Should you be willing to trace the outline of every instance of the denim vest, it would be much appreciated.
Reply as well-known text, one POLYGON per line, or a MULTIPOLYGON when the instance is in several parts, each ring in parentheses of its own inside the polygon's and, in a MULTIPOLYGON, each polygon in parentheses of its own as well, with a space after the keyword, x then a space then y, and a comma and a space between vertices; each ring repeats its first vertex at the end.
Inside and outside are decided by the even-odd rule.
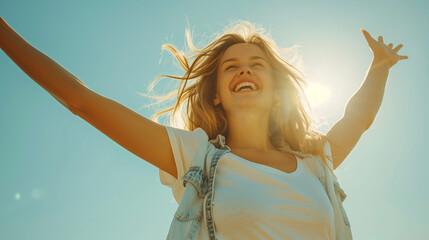
MULTIPOLYGON (((209 148, 206 154, 206 159, 198 159, 197 162, 192 162, 190 168, 182 178, 185 189, 169 229, 167 240, 196 240, 199 234, 201 221, 205 210, 207 227, 210 240, 215 240, 215 230, 212 212, 212 207, 214 184, 215 176, 219 160, 223 155, 231 150, 225 143, 224 138, 221 134, 215 139, 210 141, 209 148), (214 147, 215 143, 219 145, 219 148, 214 147), (204 166, 208 163, 208 167, 204 166)), ((334 210, 335 232, 335 240, 352 240, 350 224, 342 204, 347 196, 341 188, 337 180, 322 162, 316 161, 309 154, 309 157, 303 158, 303 162, 318 178, 321 182, 330 200, 334 210)))

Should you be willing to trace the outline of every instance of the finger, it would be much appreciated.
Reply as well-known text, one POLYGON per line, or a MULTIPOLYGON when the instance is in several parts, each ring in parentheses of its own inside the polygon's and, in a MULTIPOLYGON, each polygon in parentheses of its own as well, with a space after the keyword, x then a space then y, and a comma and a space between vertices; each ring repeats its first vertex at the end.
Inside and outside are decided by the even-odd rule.
POLYGON ((393 44, 391 42, 388 46, 388 48, 392 48, 393 46, 393 44))
POLYGON ((375 39, 373 39, 371 35, 366 31, 362 29, 360 29, 364 36, 367 41, 367 42, 371 43, 375 41, 375 39))
POLYGON ((400 44, 392 50, 396 51, 395 52, 399 51, 399 48, 400 50, 403 46, 404 45, 400 44))
POLYGON ((378 39, 379 42, 384 44, 383 39, 383 37, 381 36, 379 36, 378 39))
POLYGON ((408 59, 408 56, 399 56, 399 60, 408 59))

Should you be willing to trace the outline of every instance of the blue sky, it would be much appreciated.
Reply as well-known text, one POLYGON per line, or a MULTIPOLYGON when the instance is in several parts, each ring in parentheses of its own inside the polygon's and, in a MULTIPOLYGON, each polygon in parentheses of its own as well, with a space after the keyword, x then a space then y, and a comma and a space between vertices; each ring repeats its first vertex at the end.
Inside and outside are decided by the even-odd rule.
MULTIPOLYGON (((10 1, 0 0, 0 14, 24 39, 68 70, 95 92, 114 100, 150 119, 156 108, 141 108, 153 101, 139 95, 158 74, 183 74, 182 70, 168 52, 161 53, 162 43, 171 43, 180 49, 185 46, 185 28, 188 22, 200 47, 233 19, 249 20, 266 28, 280 47, 300 45, 299 52, 304 62, 302 70, 310 80, 327 88, 330 96, 314 108, 324 122, 319 129, 325 133, 340 119, 347 102, 363 81, 372 59, 372 54, 359 28, 365 29, 375 38, 382 34, 385 43, 404 44, 399 54, 409 56, 408 60, 400 61, 390 70, 382 105, 373 125, 365 132, 352 152, 335 172, 348 197, 344 203, 355 239, 425 239, 429 233, 427 229, 429 208, 426 200, 429 196, 425 174, 429 166, 425 152, 428 148, 428 94, 429 84, 426 78, 429 35, 429 4, 423 1, 255 1, 177 1, 10 1)), ((0 189, 0 239, 107 239, 165 239, 172 218, 177 206, 170 189, 159 182, 158 169, 120 146, 91 125, 69 111, 26 75, 4 52, 0 51, 0 189)), ((159 94, 172 89, 167 80, 162 80, 155 90, 159 94)))

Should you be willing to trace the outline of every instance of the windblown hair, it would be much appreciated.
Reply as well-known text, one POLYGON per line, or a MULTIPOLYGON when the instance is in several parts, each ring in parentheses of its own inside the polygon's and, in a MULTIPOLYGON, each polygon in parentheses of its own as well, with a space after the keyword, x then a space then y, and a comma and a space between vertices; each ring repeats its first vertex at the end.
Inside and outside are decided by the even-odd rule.
POLYGON ((192 131, 198 127, 203 129, 212 140, 220 133, 227 138, 229 127, 226 114, 221 104, 214 106, 213 101, 215 97, 217 84, 217 70, 224 52, 232 45, 240 43, 250 43, 259 46, 266 55, 273 71, 274 87, 280 97, 280 107, 271 109, 269 125, 271 142, 275 148, 284 153, 289 153, 301 157, 312 155, 320 157, 327 165, 327 158, 332 162, 332 157, 324 154, 324 146, 327 140, 326 136, 314 129, 314 121, 310 116, 311 109, 302 86, 308 83, 296 73, 303 74, 296 68, 281 58, 280 49, 264 30, 247 21, 238 21, 226 27, 222 33, 216 36, 215 40, 202 49, 194 48, 190 31, 186 29, 187 42, 189 47, 195 54, 187 57, 184 52, 177 50, 172 44, 163 44, 162 49, 166 49, 172 53, 186 72, 183 77, 168 75, 160 75, 156 77, 148 90, 152 90, 155 83, 160 77, 166 77, 181 80, 178 89, 171 92, 162 97, 150 97, 163 101, 176 96, 177 100, 174 105, 156 113, 151 120, 157 122, 159 116, 172 111, 170 118, 170 125, 175 124, 177 112, 181 115, 184 130, 192 131), (182 108, 186 103, 186 114, 182 114, 182 108), (188 81, 193 83, 186 87, 188 81), (188 62, 193 59, 192 64, 188 62))

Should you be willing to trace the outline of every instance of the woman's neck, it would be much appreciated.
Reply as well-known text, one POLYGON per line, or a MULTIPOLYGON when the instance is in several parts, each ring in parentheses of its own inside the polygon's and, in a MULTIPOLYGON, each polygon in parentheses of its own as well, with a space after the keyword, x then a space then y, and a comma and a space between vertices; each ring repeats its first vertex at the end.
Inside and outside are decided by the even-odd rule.
POLYGON ((228 135, 226 139, 226 144, 232 149, 252 149, 257 150, 263 152, 269 151, 275 149, 271 142, 269 138, 269 118, 268 114, 262 114, 258 111, 257 113, 247 109, 242 111, 237 111, 232 114, 228 115, 228 124, 229 126, 228 135))

